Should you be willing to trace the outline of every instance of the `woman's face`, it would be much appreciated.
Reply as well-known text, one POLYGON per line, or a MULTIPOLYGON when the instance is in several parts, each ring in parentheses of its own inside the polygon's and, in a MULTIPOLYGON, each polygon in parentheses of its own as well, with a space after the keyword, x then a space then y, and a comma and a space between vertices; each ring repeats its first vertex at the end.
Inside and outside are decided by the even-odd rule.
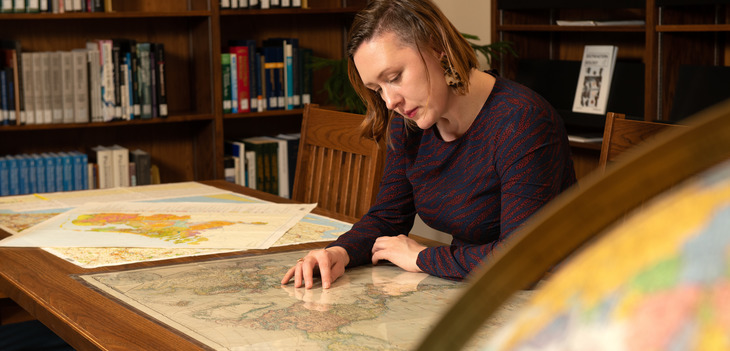
POLYGON ((450 90, 445 82, 444 73, 435 52, 431 50, 423 51, 423 60, 417 50, 413 47, 403 44, 394 33, 385 33, 361 44, 354 54, 353 59, 364 85, 379 94, 386 104, 387 108, 415 121, 419 128, 424 129, 431 128, 444 114, 450 90))

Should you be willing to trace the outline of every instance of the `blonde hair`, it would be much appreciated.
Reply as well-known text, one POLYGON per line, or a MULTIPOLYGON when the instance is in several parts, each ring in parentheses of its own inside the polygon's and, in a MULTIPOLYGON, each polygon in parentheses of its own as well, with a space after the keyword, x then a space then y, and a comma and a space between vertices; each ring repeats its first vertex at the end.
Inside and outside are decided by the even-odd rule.
POLYGON ((348 75, 352 85, 367 107, 366 117, 362 125, 362 135, 377 140, 388 136, 389 125, 394 112, 388 110, 385 103, 377 93, 365 87, 354 63, 354 54, 363 43, 384 33, 395 33, 403 44, 412 46, 420 53, 423 61, 422 49, 431 49, 438 53, 444 53, 449 66, 460 77, 463 84, 451 88, 458 94, 465 95, 469 88, 469 74, 472 69, 478 67, 478 61, 475 52, 461 34, 434 3, 428 0, 371 0, 356 16, 350 29, 347 49, 348 67, 348 75))

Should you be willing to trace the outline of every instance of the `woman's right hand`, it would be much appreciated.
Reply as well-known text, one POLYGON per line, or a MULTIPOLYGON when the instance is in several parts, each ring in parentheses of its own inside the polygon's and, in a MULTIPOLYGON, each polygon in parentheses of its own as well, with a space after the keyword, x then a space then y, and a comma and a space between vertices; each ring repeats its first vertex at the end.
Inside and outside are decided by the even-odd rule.
POLYGON ((303 286, 307 289, 312 289, 314 282, 314 276, 315 272, 319 272, 323 288, 328 289, 335 280, 344 274, 345 268, 349 262, 349 256, 344 248, 335 246, 330 248, 310 251, 306 256, 298 260, 294 266, 288 270, 281 282, 282 285, 288 284, 292 277, 294 278, 294 287, 298 288, 303 286))

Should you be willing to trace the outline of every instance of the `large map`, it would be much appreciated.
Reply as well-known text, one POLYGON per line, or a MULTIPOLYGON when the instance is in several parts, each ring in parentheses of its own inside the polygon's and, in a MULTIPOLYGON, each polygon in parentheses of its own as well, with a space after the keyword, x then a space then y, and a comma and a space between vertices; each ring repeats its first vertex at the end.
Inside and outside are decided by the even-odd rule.
POLYGON ((109 203, 88 203, 54 217, 21 233, 0 241, 1 246, 74 247, 119 247, 200 248, 266 249, 314 208, 315 204, 282 204, 260 203, 238 204, 210 203, 162 202, 149 203, 139 202, 113 202, 109 203))
MULTIPOLYGON (((126 188, 100 189, 76 192, 63 192, 38 195, 28 195, 5 197, 0 198, 0 227, 9 233, 17 235, 30 228, 58 215, 83 205, 89 201, 107 202, 121 200, 157 203, 162 202, 247 204, 265 202, 258 199, 194 182, 187 182, 126 188)), ((142 261, 162 260, 179 257, 203 255, 238 250, 232 249, 180 248, 98 247, 45 247, 43 249, 61 258, 84 268, 118 265, 142 261)), ((297 223, 272 245, 281 246, 309 242, 331 241, 349 229, 351 224, 310 213, 297 223)))
POLYGON ((264 350, 363 350, 374 349, 404 350, 413 349, 465 284, 433 277, 423 273, 408 273, 395 266, 383 265, 350 269, 327 290, 317 286, 310 290, 279 285, 286 270, 306 252, 291 252, 126 271, 81 276, 80 278, 133 307, 217 350, 253 349, 264 350))

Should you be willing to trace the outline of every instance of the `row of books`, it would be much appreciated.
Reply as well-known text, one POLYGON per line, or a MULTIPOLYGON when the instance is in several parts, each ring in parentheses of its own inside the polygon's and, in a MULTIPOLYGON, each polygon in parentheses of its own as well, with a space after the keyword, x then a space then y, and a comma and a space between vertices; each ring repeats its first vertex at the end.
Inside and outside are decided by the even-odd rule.
POLYGON ((87 42, 86 47, 67 51, 41 52, 23 52, 19 40, 0 40, 0 107, 2 119, 0 124, 11 125, 24 124, 73 123, 102 122, 117 120, 146 119, 167 116, 167 102, 164 45, 159 43, 137 42, 127 39, 101 39, 87 42))
POLYGON ((132 151, 118 145, 108 146, 98 146, 91 149, 88 154, 77 151, 59 152, 49 152, 28 154, 8 155, 0 157, 0 196, 32 194, 140 185, 152 184, 153 169, 150 156, 147 152, 139 149, 132 151))
POLYGON ((312 49, 299 48, 298 38, 271 38, 263 41, 263 45, 257 48, 255 40, 233 40, 229 42, 227 53, 221 53, 223 101, 223 107, 224 113, 234 113, 259 112, 267 110, 288 109, 298 108, 311 101, 312 87, 312 49))
POLYGON ((112 8, 112 0, 1 0, 1 13, 54 13, 77 12, 111 12, 112 8))
MULTIPOLYGON (((220 0, 219 3, 221 9, 258 9, 281 8, 299 8, 303 7, 303 0, 220 0)), ((304 0, 306 4, 307 0, 304 0)))
POLYGON ((294 134, 280 134, 276 136, 262 136, 239 139, 230 139, 225 141, 225 177, 227 181, 290 199, 292 193, 299 145, 300 134, 294 134))

